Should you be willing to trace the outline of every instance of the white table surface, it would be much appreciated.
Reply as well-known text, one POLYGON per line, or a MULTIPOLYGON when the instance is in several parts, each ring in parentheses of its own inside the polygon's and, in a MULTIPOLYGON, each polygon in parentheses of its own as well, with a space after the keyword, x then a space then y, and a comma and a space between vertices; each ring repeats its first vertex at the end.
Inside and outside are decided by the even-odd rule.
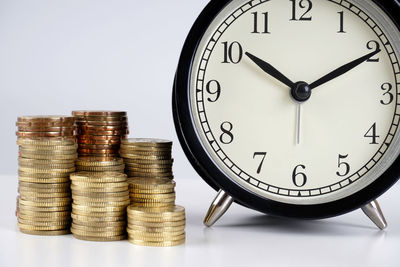
POLYGON ((400 266, 400 211, 398 207, 400 200, 400 185, 398 184, 379 199, 389 225, 386 231, 379 231, 359 210, 340 217, 317 221, 300 221, 275 218, 255 212, 234 204, 221 220, 212 228, 205 228, 202 224, 202 219, 215 193, 200 178, 184 179, 177 179, 177 203, 185 206, 187 214, 187 240, 185 245, 167 248, 151 248, 132 245, 127 241, 102 243, 77 240, 70 235, 65 236, 47 237, 27 235, 19 232, 14 214, 17 185, 17 176, 4 176, 0 177, 1 184, 0 199, 0 267, 25 266, 56 267, 60 266, 89 267, 113 266, 117 267, 128 266, 150 266, 154 267, 169 266, 174 267, 183 266, 190 267, 203 266, 322 266, 400 266))

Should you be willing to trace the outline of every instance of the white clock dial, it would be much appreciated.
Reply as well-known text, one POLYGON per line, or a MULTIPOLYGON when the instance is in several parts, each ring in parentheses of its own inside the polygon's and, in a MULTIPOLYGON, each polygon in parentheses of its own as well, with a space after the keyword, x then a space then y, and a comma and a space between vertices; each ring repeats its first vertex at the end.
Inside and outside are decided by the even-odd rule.
POLYGON ((308 204, 324 203, 342 198, 361 190, 374 181, 392 164, 400 149, 397 131, 400 117, 399 104, 400 69, 398 61, 399 41, 400 36, 391 21, 369 1, 309 0, 261 0, 249 1, 237 0, 231 2, 214 20, 200 42, 191 71, 190 103, 193 122, 204 147, 215 164, 236 183, 261 196, 285 203, 308 204), (371 55, 351 70, 312 89, 312 96, 306 101, 295 101, 290 88, 262 70, 248 55, 252 55, 270 64, 294 82, 304 81, 310 85, 335 69, 368 54, 371 55))

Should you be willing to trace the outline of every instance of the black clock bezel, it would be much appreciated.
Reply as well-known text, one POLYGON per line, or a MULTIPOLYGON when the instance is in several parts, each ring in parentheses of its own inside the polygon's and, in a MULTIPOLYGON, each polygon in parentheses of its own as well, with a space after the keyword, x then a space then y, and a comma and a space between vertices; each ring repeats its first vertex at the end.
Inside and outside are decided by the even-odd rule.
MULTIPOLYGON (((200 176, 212 187, 216 190, 222 189, 230 195, 238 203, 261 212, 271 214, 278 216, 308 219, 315 219, 331 217, 343 214, 359 208, 376 199, 385 192, 399 179, 400 171, 400 155, 394 162, 377 180, 365 188, 352 195, 342 199, 327 203, 314 205, 308 205, 286 204, 267 199, 255 194, 243 187, 233 181, 217 168, 209 157, 199 140, 190 116, 189 98, 190 74, 193 59, 197 50, 198 44, 212 21, 225 6, 233 0, 212 0, 205 8, 199 16, 190 31, 183 47, 175 77, 173 88, 172 105, 174 121, 177 134, 182 147, 189 161, 200 176)), ((396 0, 371 0, 376 4, 392 19, 399 30, 400 20, 400 3, 396 0)))

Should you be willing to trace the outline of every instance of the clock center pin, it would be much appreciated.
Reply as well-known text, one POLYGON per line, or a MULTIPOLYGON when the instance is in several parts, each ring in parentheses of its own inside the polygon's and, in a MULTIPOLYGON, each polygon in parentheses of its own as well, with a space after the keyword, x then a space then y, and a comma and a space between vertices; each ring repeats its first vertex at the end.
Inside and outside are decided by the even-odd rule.
POLYGON ((310 99, 312 93, 312 89, 310 88, 309 84, 303 81, 301 81, 294 84, 291 89, 291 95, 293 98, 295 100, 299 102, 304 102, 310 99))

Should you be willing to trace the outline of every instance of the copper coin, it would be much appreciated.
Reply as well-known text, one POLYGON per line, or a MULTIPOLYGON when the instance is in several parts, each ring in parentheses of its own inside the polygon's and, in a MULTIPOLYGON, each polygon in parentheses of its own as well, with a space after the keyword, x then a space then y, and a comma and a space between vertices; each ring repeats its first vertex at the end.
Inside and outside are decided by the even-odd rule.
POLYGON ((95 111, 81 110, 79 111, 72 111, 72 115, 77 116, 126 116, 128 112, 124 111, 95 111))
POLYGON ((129 131, 127 129, 117 130, 108 130, 110 131, 98 130, 93 129, 91 130, 87 130, 80 128, 78 128, 78 133, 79 135, 83 135, 104 136, 118 136, 125 135, 129 134, 129 131))
POLYGON ((121 140, 121 136, 117 135, 118 136, 102 135, 79 135, 77 136, 78 140, 119 140, 119 141, 121 140))
POLYGON ((83 120, 79 120, 75 123, 79 126, 115 126, 128 127, 128 122, 126 121, 95 121, 83 120))
POLYGON ((112 121, 127 122, 128 120, 129 119, 125 116, 75 116, 77 122, 78 121, 82 122, 89 121, 112 121))
POLYGON ((97 154, 95 153, 79 153, 79 157, 81 158, 82 157, 119 157, 119 154, 115 153, 114 154, 110 153, 97 154))
POLYGON ((79 148, 78 151, 78 153, 89 154, 116 154, 118 153, 118 149, 83 149, 79 148))
POLYGON ((80 145, 84 144, 95 145, 120 145, 121 140, 120 139, 116 140, 79 140, 78 138, 78 144, 80 145))
POLYGON ((75 126, 75 123, 73 122, 63 122, 55 121, 53 122, 16 122, 16 126, 19 127, 71 127, 75 126))
POLYGON ((119 144, 109 145, 105 145, 89 144, 81 144, 80 143, 79 148, 84 149, 111 149, 118 150, 120 146, 119 144))
POLYGON ((79 129, 86 131, 110 131, 118 130, 120 131, 129 129, 125 126, 121 125, 111 125, 113 126, 105 125, 100 126, 90 125, 81 125, 80 124, 79 129))
POLYGON ((70 131, 66 132, 16 132, 16 135, 19 137, 73 137, 75 136, 75 132, 73 131, 70 131))
POLYGON ((56 115, 46 116, 38 115, 40 116, 24 116, 18 117, 17 121, 20 122, 29 122, 40 123, 59 122, 68 122, 73 123, 75 120, 76 119, 72 116, 60 116, 56 115))

